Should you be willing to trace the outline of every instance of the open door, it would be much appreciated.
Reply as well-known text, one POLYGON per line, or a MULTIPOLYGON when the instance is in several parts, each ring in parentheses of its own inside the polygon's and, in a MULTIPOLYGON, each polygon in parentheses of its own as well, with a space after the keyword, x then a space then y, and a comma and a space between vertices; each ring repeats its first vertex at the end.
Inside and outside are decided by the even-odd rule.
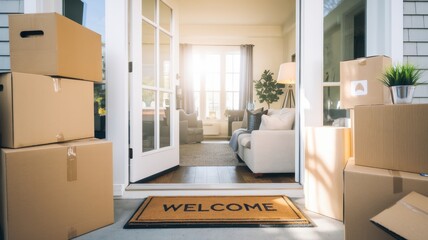
POLYGON ((130 160, 130 182, 135 182, 157 174, 179 164, 178 136, 175 106, 175 80, 177 65, 177 54, 178 45, 174 35, 175 20, 177 17, 171 4, 171 0, 131 0, 130 5, 130 71, 130 160))

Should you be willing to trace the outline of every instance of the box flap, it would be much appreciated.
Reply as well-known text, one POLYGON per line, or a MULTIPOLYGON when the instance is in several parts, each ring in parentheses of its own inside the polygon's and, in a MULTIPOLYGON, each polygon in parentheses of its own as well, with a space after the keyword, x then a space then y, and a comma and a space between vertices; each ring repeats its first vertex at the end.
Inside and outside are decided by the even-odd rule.
POLYGON ((394 205, 371 219, 370 220, 393 235, 397 235, 406 239, 426 239, 428 235, 428 197, 415 192, 412 192, 403 198, 394 205))

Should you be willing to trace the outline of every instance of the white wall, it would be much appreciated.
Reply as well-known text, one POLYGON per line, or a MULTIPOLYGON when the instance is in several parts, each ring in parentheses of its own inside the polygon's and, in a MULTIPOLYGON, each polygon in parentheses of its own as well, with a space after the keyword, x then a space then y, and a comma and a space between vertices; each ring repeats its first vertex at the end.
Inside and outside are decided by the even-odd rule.
MULTIPOLYGON (((258 80, 265 69, 270 70, 274 73, 274 79, 277 76, 280 64, 284 61, 283 55, 284 49, 284 39, 282 35, 282 30, 281 26, 264 26, 220 25, 180 25, 180 43, 211 45, 232 45, 251 44, 255 45, 253 54, 253 79, 258 80)), ((282 98, 277 102, 272 104, 270 108, 279 108, 282 104, 282 98)), ((254 98, 256 101, 256 107, 262 106, 267 107, 266 103, 260 104, 258 101, 256 96, 254 94, 254 98)))

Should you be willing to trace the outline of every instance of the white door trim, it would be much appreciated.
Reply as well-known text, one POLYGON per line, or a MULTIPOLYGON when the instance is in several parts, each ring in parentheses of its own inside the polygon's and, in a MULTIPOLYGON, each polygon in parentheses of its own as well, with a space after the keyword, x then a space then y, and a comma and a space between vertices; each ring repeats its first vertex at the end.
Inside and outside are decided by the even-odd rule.
POLYGON ((128 97, 129 97, 128 90, 129 83, 128 64, 128 1, 106 0, 105 4, 106 12, 105 22, 106 46, 105 44, 106 53, 105 57, 106 61, 106 107, 107 111, 106 132, 106 138, 113 142, 113 173, 114 195, 122 195, 129 182, 128 172, 129 163, 128 165, 129 158, 128 153, 129 145, 128 122, 129 124, 128 97))

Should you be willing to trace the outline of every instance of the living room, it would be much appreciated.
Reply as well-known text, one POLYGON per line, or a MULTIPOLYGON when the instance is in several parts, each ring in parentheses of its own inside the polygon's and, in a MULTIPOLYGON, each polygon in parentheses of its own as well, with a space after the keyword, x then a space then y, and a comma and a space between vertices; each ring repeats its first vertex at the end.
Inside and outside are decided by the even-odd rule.
MULTIPOLYGON (((243 118, 245 108, 239 100, 242 96, 240 72, 245 68, 239 66, 241 62, 243 48, 251 48, 251 62, 249 79, 251 88, 251 96, 244 101, 252 104, 254 109, 263 108, 268 109, 266 102, 260 103, 255 91, 253 81, 259 80, 264 70, 271 71, 276 81, 281 63, 290 62, 295 54, 295 1, 274 1, 268 4, 260 2, 211 2, 207 1, 196 4, 191 1, 180 1, 179 27, 180 31, 180 73, 177 90, 177 107, 182 109, 189 114, 196 112, 203 128, 203 138, 199 137, 197 142, 182 138, 185 127, 180 126, 180 142, 189 144, 180 145, 180 168, 191 166, 215 166, 211 168, 197 168, 196 171, 213 171, 212 176, 216 172, 229 171, 234 173, 236 169, 231 167, 243 168, 243 163, 229 147, 228 142, 237 125, 243 118), (217 155, 207 154, 200 149, 217 149, 217 155), (231 109, 241 113, 237 116, 230 116, 231 109), (222 18, 218 17, 215 9, 223 12, 222 18), (211 162, 207 163, 208 155, 211 162), (229 62, 228 58, 235 58, 229 62), (200 156, 198 161, 195 155, 200 156), (190 164, 188 159, 194 162, 190 164)), ((294 169, 289 170, 290 174, 280 175, 265 175, 262 180, 251 177, 252 172, 248 169, 238 170, 238 172, 244 172, 246 177, 236 176, 240 179, 247 179, 246 183, 269 182, 274 178, 282 177, 294 182, 294 169)), ((279 99, 270 103, 270 109, 281 109, 286 94, 278 94, 279 99)), ((293 151, 289 153, 291 161, 294 161, 294 142, 290 147, 293 151)), ((285 92, 285 84, 277 86, 285 92)), ((195 170, 188 170, 184 172, 194 172, 195 170)))

